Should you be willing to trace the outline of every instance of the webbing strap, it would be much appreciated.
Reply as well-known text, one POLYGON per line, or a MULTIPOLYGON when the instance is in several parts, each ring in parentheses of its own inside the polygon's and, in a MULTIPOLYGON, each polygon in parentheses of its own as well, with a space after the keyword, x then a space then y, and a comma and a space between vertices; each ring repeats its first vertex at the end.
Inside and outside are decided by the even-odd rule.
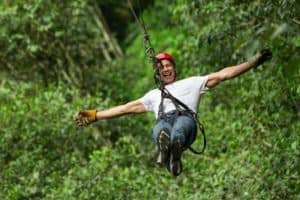
POLYGON ((197 116, 197 115, 193 117, 196 119, 198 126, 198 127, 200 130, 203 137, 203 144, 202 149, 201 151, 197 151, 191 147, 191 144, 188 148, 190 151, 196 154, 200 154, 204 153, 204 152, 206 148, 206 136, 205 132, 204 127, 199 120, 197 116))
POLYGON ((164 113, 163 108, 163 104, 164 98, 168 98, 171 100, 175 107, 178 112, 187 111, 192 114, 193 117, 197 125, 201 132, 203 139, 203 146, 201 151, 197 151, 190 146, 188 146, 188 149, 192 152, 196 154, 201 154, 205 151, 206 145, 206 136, 205 132, 204 127, 201 123, 198 118, 197 113, 192 110, 185 104, 177 98, 172 95, 166 88, 162 89, 161 90, 161 101, 159 107, 158 118, 160 118, 164 113), (182 108, 179 107, 181 106, 182 108))

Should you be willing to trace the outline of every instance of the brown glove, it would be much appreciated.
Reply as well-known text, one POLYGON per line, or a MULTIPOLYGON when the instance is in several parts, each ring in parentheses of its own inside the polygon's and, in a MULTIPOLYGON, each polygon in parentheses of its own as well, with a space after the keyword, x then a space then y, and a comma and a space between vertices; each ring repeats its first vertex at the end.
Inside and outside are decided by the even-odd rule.
POLYGON ((248 62, 252 64, 256 67, 257 67, 267 61, 272 59, 272 52, 268 49, 262 49, 261 51, 257 53, 252 57, 250 58, 248 62))
POLYGON ((74 119, 77 123, 78 126, 86 126, 93 122, 97 121, 96 119, 96 115, 97 111, 95 109, 93 110, 81 110, 77 113, 74 115, 74 119))

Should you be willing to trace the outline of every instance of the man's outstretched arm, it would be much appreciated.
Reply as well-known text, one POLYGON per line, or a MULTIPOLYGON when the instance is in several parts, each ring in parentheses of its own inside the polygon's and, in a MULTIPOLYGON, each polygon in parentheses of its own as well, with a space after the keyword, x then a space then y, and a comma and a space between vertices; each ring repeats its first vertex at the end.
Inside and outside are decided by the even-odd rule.
POLYGON ((251 58, 250 60, 241 64, 235 66, 227 67, 217 72, 208 75, 208 80, 206 85, 208 88, 212 88, 216 86, 223 81, 236 77, 246 72, 250 69, 258 66, 264 62, 271 59, 272 55, 270 51, 268 50, 262 50, 251 58))
POLYGON ((119 117, 128 114, 138 113, 142 113, 146 112, 145 106, 140 102, 141 101, 136 100, 123 105, 116 106, 106 110, 101 111, 97 111, 96 116, 96 120, 111 119, 109 118, 119 117))
POLYGON ((74 118, 79 126, 86 126, 93 122, 100 120, 108 119, 122 116, 128 114, 138 113, 142 113, 146 112, 146 108, 145 107, 140 101, 136 100, 130 102, 123 105, 116 106, 103 111, 89 110, 81 110, 77 113, 75 114, 74 118))

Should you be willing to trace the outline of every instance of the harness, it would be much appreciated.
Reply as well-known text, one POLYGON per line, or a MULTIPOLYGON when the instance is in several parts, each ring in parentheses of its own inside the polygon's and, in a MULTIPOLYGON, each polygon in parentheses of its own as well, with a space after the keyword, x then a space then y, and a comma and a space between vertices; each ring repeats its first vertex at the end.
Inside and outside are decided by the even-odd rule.
POLYGON ((202 150, 200 151, 198 151, 192 148, 191 145, 191 144, 194 140, 196 136, 191 138, 189 138, 189 143, 188 141, 189 146, 187 148, 192 152, 196 154, 201 154, 205 151, 206 145, 206 136, 205 132, 204 127, 198 118, 197 113, 192 110, 185 104, 177 98, 175 97, 164 87, 164 88, 159 90, 161 90, 161 101, 159 107, 158 115, 158 119, 159 119, 165 115, 163 107, 163 103, 166 98, 170 99, 171 101, 174 105, 178 114, 181 115, 185 115, 183 114, 187 113, 191 114, 194 120, 202 134, 203 139, 203 143, 202 150))
MULTIPOLYGON (((144 21, 142 17, 140 19, 138 18, 134 9, 130 1, 131 0, 128 0, 128 4, 134 17, 138 23, 144 35, 144 46, 146 54, 146 55, 153 64, 154 74, 154 80, 158 87, 161 92, 161 101, 159 107, 158 115, 158 119, 165 115, 163 107, 163 103, 166 98, 170 99, 171 101, 174 105, 176 109, 176 111, 180 114, 188 113, 192 115, 198 127, 202 134, 203 140, 203 144, 202 149, 201 151, 197 151, 190 146, 186 147, 192 152, 196 154, 202 154, 204 151, 206 147, 206 136, 205 132, 204 127, 198 118, 197 113, 192 110, 186 105, 177 98, 170 93, 165 86, 165 85, 161 80, 160 74, 159 73, 159 69, 162 64, 161 60, 160 60, 155 57, 155 53, 154 49, 151 44, 149 35, 146 28, 144 21)), ((140 10, 140 6, 138 2, 138 4, 140 10)))

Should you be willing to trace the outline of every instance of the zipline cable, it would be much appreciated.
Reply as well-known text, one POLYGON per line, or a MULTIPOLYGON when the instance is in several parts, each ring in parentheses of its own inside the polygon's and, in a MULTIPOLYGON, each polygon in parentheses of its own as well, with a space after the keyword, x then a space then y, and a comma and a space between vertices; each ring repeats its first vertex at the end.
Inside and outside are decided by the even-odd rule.
MULTIPOLYGON (((144 45, 146 52, 147 57, 152 61, 150 62, 157 62, 157 59, 155 57, 155 53, 154 49, 151 44, 150 39, 150 37, 147 31, 145 23, 143 17, 141 17, 139 18, 136 13, 130 0, 128 0, 128 4, 133 15, 139 26, 139 27, 143 33, 144 43, 144 45)), ((138 5, 140 11, 141 13, 141 8, 139 2, 138 5)))

